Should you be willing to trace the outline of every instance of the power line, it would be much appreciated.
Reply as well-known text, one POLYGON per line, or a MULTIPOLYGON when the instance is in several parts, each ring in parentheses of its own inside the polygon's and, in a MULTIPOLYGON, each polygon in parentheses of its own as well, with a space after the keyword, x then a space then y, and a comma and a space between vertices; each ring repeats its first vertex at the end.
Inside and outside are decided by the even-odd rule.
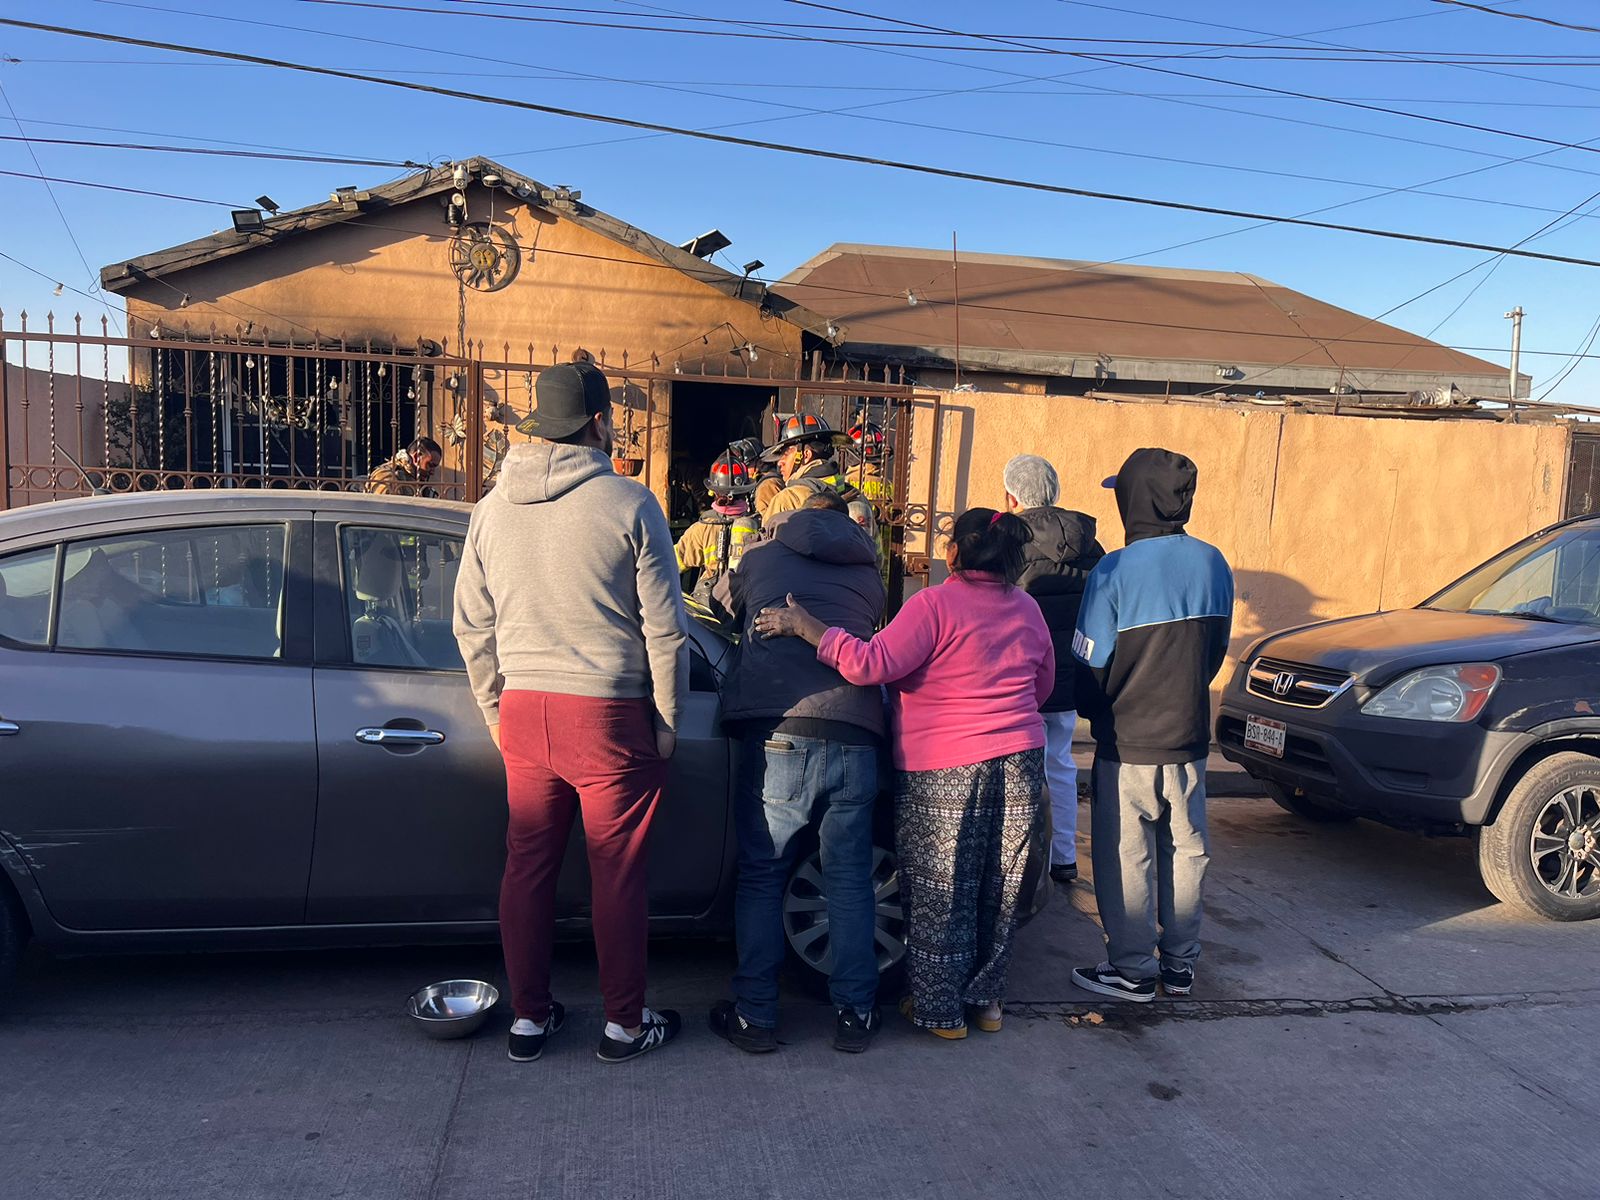
MULTIPOLYGON (((449 0, 451 4, 471 3, 475 8, 439 9, 427 6, 371 3, 367 0, 296 0, 300 2, 343 7, 375 8, 438 15, 457 15, 504 21, 591 26, 597 23, 573 20, 570 13, 620 18, 616 10, 490 0, 449 0), (532 17, 474 10, 483 8, 565 13, 568 17, 532 17)), ((1504 52, 1446 51, 1330 46, 1299 47, 1292 55, 1250 55, 1271 60, 1380 62, 1503 59, 1509 56, 1504 52), (1348 55, 1364 55, 1369 57, 1352 59, 1348 55), (1434 56, 1403 59, 1398 56, 1434 56)), ((1106 46, 1171 47, 1198 50, 1257 50, 1257 43, 1140 38, 1033 34, 979 34, 951 31, 952 35, 976 39, 1027 39, 1033 42, 1106 46)), ((935 34, 929 30, 892 30, 877 26, 827 25, 716 17, 666 12, 654 19, 697 25, 731 25, 764 30, 798 30, 927 37, 935 34)), ((1566 64, 1574 60, 1594 59, 1592 55, 1526 53, 1519 65, 1566 64)), ((707 29, 667 28, 622 22, 598 27, 632 31, 707 35, 707 29)), ((1206 59, 1205 55, 1187 53, 1171 55, 1127 52, 1128 56, 1159 59, 1169 57, 1206 59)), ((967 46, 934 46, 913 42, 893 45, 970 51, 982 48, 967 46)), ((884 45, 855 39, 829 39, 838 45, 884 45)), ((764 37, 759 34, 738 34, 716 31, 715 36, 764 37)), ((1018 46, 1011 53, 1043 53, 1031 47, 1018 46)), ((1107 56, 1119 56, 1123 52, 1106 51, 1107 56)), ((805 40, 820 40, 808 32, 805 40)))
POLYGON ((1571 23, 1532 14, 1509 12, 1478 3, 1470 3, 1465 0, 1434 0, 1432 2, 1501 17, 1540 24, 1561 29, 1584 32, 1600 33, 1600 27, 1571 23))
MULTIPOLYGON (((1542 169, 1589 175, 1600 173, 1562 164, 1535 162, 1544 155, 1528 156, 1516 159, 1490 152, 1462 147, 1441 146, 1437 143, 1388 133, 1271 114, 1257 113, 1219 105, 1166 97, 1156 93, 1132 92, 1090 84, 1076 84, 1077 88, 1087 88, 1094 93, 1122 97, 1155 98, 1179 105, 1254 119, 1346 133, 1354 135, 1495 159, 1497 163, 1530 163, 1542 169)), ((182 15, 286 31, 305 33, 315 36, 409 50, 481 62, 481 56, 434 46, 424 46, 296 25, 141 3, 136 0, 94 0, 101 4, 182 15)), ((796 116, 811 113, 847 116, 862 119, 890 121, 889 118, 859 117, 859 113, 867 109, 887 107, 916 100, 995 93, 1012 85, 1001 83, 974 88, 933 91, 920 90, 917 94, 900 99, 831 110, 818 110, 796 107, 796 116)), ((986 72, 1028 82, 1057 82, 1110 69, 1106 64, 1050 76, 1029 75, 994 67, 976 68, 986 72)), ((743 102, 742 98, 726 96, 722 93, 700 91, 659 81, 625 80, 576 72, 579 77, 621 83, 664 87, 668 90, 680 90, 690 94, 743 102)), ((963 68, 967 65, 900 50, 867 47, 870 53, 963 68)), ((554 148, 558 150, 610 146, 662 135, 645 134, 633 137, 601 140, 554 148)), ((712 131, 741 128, 793 119, 793 117, 775 117, 725 123, 709 127, 712 131)), ((688 16, 675 10, 624 0, 634 5, 658 13, 688 16)), ((1264 35, 1263 43, 1282 40, 1293 35, 1264 35)), ((496 155, 502 158, 515 157, 536 151, 515 151, 496 155)), ((424 72, 394 71, 396 75, 428 74, 424 72)), ((789 40, 805 40, 790 34, 789 40)), ((1252 99, 1257 97, 1243 96, 1231 99, 1252 99)), ((1361 28, 1360 24, 1338 28, 1361 28)), ((1364 24, 1381 24, 1389 22, 1378 21, 1364 24)), ((451 77, 458 77, 463 73, 453 72, 451 77)), ((467 75, 482 76, 477 71, 467 75)), ((1414 18, 1392 18, 1396 21, 1414 18)), ((548 152, 549 148, 541 148, 540 152, 548 152)), ((359 70, 348 66, 345 70, 359 70)), ((733 21, 741 25, 750 23, 733 21)))
MULTIPOLYGON (((49 176, 9 170, 0 170, 0 176, 40 180, 50 184, 60 184, 191 203, 236 209, 248 207, 242 203, 209 199, 119 185, 63 177, 49 176)), ((84 266, 93 273, 86 260, 84 266)), ((78 255, 83 258, 81 248, 78 255)))
POLYGON ((84 297, 95 303, 107 306, 103 296, 93 294, 68 284, 0 250, 0 257, 25 271, 58 287, 84 297))
MULTIPOLYGON (((1531 134, 1356 101, 1344 100, 1231 79, 1222 81, 1206 76, 1133 61, 1119 61, 1100 54, 1045 47, 1033 47, 1043 53, 1065 56, 1205 82, 1225 82, 1227 86, 1274 95, 1352 108, 1411 120, 1544 144, 1563 149, 1582 149, 1590 153, 1600 153, 1600 148, 1587 147, 1531 134)), ((1011 41, 987 35, 976 35, 817 2, 817 0, 783 0, 802 7, 863 17, 944 33, 990 40, 1011 41)), ((356 0, 306 0, 306 2, 347 3, 356 0)))
POLYGON ((1426 235, 1218 207, 1166 199, 1107 192, 812 147, 735 136, 467 91, 261 56, 0 17, 0 25, 113 43, 244 62, 319 76, 349 80, 456 99, 737 146, 997 186, 1182 211, 1359 234, 1393 240, 1491 252, 1572 265, 1600 267, 1600 261, 1426 235))
MULTIPOLYGON (((80 261, 93 289, 98 289, 98 277, 88 262, 83 250, 52 186, 55 181, 46 175, 38 156, 4 88, 0 84, 0 97, 18 131, 19 140, 23 141, 35 166, 35 173, 31 176, 21 172, 4 172, 4 174, 27 178, 35 178, 43 184, 71 244, 80 261)), ((99 301, 115 322, 116 318, 111 306, 102 297, 99 301)))
POLYGON ((302 162, 325 164, 399 168, 404 169, 426 169, 427 165, 408 160, 404 161, 293 153, 233 150, 209 147, 189 147, 166 145, 112 142, 78 139, 48 138, 29 138, 12 135, 0 135, 0 142, 31 141, 41 144, 88 148, 110 149, 260 160, 302 162))
MULTIPOLYGON (((1311 211, 1320 212, 1401 192, 1526 211, 1556 213, 1559 209, 1494 198, 1426 190, 1423 186, 1391 186, 1373 182, 1166 156, 924 123, 873 117, 859 118, 948 133, 1148 161, 1238 173, 1379 190, 1378 194, 1311 211)), ((422 170, 429 165, 413 161, 295 152, 271 152, 63 138, 27 138, 15 135, 0 135, 0 142, 21 141, 69 147, 246 159, 422 170)), ((801 112, 824 115, 826 111, 801 108, 801 112)))

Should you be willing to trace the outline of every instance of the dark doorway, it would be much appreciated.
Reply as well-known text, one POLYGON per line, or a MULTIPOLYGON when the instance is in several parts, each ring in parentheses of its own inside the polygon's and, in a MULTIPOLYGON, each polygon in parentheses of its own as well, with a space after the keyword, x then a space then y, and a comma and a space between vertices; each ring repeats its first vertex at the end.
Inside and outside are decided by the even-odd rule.
POLYGON ((773 388, 679 380, 672 386, 670 516, 675 525, 694 521, 704 506, 707 497, 703 485, 711 463, 735 439, 754 436, 764 444, 770 440, 771 418, 777 396, 773 388))

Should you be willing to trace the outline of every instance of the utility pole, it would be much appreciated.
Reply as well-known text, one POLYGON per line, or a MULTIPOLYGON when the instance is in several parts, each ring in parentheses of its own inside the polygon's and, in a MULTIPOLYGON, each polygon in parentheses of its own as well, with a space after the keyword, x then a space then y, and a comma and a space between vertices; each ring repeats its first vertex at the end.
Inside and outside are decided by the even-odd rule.
POLYGON ((1508 404, 1513 422, 1517 419, 1517 394, 1520 354, 1520 348, 1524 309, 1519 305, 1503 315, 1513 322, 1509 374, 1508 404))

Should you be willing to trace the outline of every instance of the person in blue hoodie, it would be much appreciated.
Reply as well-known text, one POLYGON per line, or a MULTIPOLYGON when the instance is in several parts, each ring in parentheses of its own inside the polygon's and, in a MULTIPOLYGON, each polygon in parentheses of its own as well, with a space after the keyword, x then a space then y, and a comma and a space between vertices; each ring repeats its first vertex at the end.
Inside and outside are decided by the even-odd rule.
POLYGON ((722 692, 723 722, 741 742, 733 811, 739 854, 734 916, 738 962, 732 999, 719 1002, 709 1016, 712 1031, 743 1051, 759 1054, 777 1049, 778 977, 786 949, 782 920, 784 888, 810 832, 816 835, 827 892, 828 935, 833 961, 829 992, 836 1010, 835 1049, 863 1052, 878 1029, 875 895, 872 882, 873 818, 878 792, 878 755, 886 727, 881 689, 850 684, 800 638, 760 638, 753 627, 762 608, 783 607, 791 597, 827 623, 863 639, 872 637, 886 600, 874 539, 851 519, 846 502, 834 491, 814 494, 799 510, 769 516, 764 540, 747 547, 738 571, 724 573, 713 590, 712 605, 736 621, 742 633, 740 659, 722 692))
POLYGON ((1231 632, 1234 586, 1231 570, 1218 549, 1185 533, 1196 491, 1197 469, 1187 456, 1156 447, 1136 450, 1106 486, 1113 487, 1125 532, 1125 547, 1103 557, 1088 578, 1073 639, 1073 652, 1081 665, 1078 710, 1089 718, 1096 744, 1091 807, 1091 854, 1097 904, 1107 943, 1107 962, 1074 970, 1072 982, 1089 991, 1144 1003, 1154 998, 1157 979, 1168 996, 1190 995, 1200 944, 1203 884, 1209 859, 1205 806, 1205 773, 1210 741, 1210 685, 1223 664, 1231 632))

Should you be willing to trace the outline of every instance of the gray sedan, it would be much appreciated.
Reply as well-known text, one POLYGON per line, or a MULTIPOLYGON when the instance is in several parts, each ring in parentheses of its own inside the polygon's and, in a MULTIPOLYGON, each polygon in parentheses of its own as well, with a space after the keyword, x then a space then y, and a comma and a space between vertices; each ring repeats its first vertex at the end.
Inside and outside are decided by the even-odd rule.
MULTIPOLYGON (((28 937, 64 951, 418 943, 494 939, 506 815, 503 769, 473 702, 451 630, 451 600, 470 506, 422 499, 276 490, 161 492, 67 501, 0 513, 0 987, 28 937)), ((729 934, 735 862, 730 805, 736 745, 720 731, 718 681, 737 650, 713 625, 691 623, 691 692, 665 799, 654 826, 649 886, 653 929, 665 933, 729 934)), ((811 977, 830 967, 825 887, 814 853, 798 863, 784 906, 790 950, 811 977)), ((874 860, 880 969, 893 970, 903 957, 903 917, 887 819, 874 860)), ((564 929, 587 927, 590 883, 578 828, 562 871, 558 905, 564 929)), ((1043 903, 1044 830, 1038 831, 1026 909, 1043 903)))

